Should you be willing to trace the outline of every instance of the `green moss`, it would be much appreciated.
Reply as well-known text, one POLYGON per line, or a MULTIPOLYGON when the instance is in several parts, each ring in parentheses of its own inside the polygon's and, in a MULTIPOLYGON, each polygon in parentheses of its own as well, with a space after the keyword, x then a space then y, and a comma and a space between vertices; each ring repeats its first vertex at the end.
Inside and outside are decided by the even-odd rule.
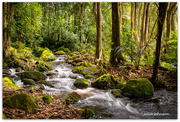
POLYGON ((4 77, 3 80, 3 85, 4 85, 11 88, 15 90, 22 89, 20 87, 15 84, 14 83, 10 78, 6 77, 4 77))
POLYGON ((45 89, 43 85, 41 84, 36 84, 38 85, 34 85, 30 88, 30 92, 32 92, 32 93, 37 91, 41 92, 43 92, 41 91, 45 89))
POLYGON ((15 74, 17 75, 22 79, 26 78, 31 79, 35 80, 33 81, 45 80, 46 78, 46 77, 43 73, 36 71, 31 71, 27 72, 17 73, 15 74))
POLYGON ((21 81, 25 84, 23 85, 35 85, 36 84, 34 80, 33 79, 29 79, 25 78, 21 81))
POLYGON ((36 70, 41 71, 49 71, 53 69, 52 67, 53 66, 49 64, 42 61, 38 62, 38 64, 36 66, 36 70))
POLYGON ((111 79, 110 75, 105 74, 101 76, 92 82, 91 85, 94 87, 100 88, 101 89, 108 88, 112 87, 110 86, 111 84, 111 79))
POLYGON ((76 79, 74 83, 74 86, 81 89, 86 88, 90 85, 90 84, 88 80, 83 78, 78 78, 80 79, 76 79))
POLYGON ((81 97, 78 93, 74 92, 73 92, 66 96, 66 97, 65 101, 68 103, 73 103, 78 102, 81 98, 81 97))
POLYGON ((85 67, 89 67, 90 66, 91 68, 92 64, 90 62, 86 61, 84 61, 84 65, 85 67))
POLYGON ((84 50, 83 48, 80 52, 81 54, 85 54, 86 52, 85 48, 84 50))
POLYGON ((45 103, 51 103, 52 102, 51 98, 48 94, 44 94, 46 95, 43 95, 42 99, 43 99, 45 103))
POLYGON ((31 95, 23 93, 17 93, 19 94, 14 94, 5 98, 3 102, 3 104, 7 105, 13 108, 17 108, 27 111, 32 112, 36 107, 37 106, 33 100, 31 96, 31 95))
POLYGON ((1 118, 5 119, 8 119, 4 113, 3 112, 3 117, 1 118))
POLYGON ((91 50, 90 50, 88 52, 89 54, 93 54, 94 56, 95 52, 91 50))
POLYGON ((83 76, 87 79, 93 78, 93 76, 89 74, 85 74, 87 75, 83 76))
POLYGON ((64 51, 65 52, 71 52, 68 48, 64 48, 63 52, 64 51))
POLYGON ((122 94, 125 96, 139 98, 147 98, 152 97, 154 93, 154 89, 153 86, 149 80, 145 78, 140 78, 138 79, 132 79, 128 80, 128 81, 125 86, 124 86, 122 90, 122 94))
POLYGON ((40 57, 40 59, 42 59, 44 61, 51 61, 56 59, 56 56, 53 54, 48 50, 44 50, 40 57))
POLYGON ((33 53, 36 57, 40 57, 42 53, 45 49, 41 47, 36 47, 33 49, 33 53))
POLYGON ((84 66, 77 66, 79 67, 74 67, 72 70, 73 73, 81 73, 81 72, 84 68, 84 66))
POLYGON ((65 55, 65 52, 62 50, 60 50, 54 53, 57 55, 65 55))
POLYGON ((120 92, 120 89, 112 89, 111 93, 117 98, 120 97, 118 98, 122 98, 123 97, 120 92))
POLYGON ((94 116, 94 111, 92 109, 86 108, 85 108, 82 114, 83 117, 88 118, 92 116, 93 114, 94 116))
POLYGON ((86 67, 81 71, 83 75, 83 76, 88 75, 99 74, 99 69, 98 69, 94 67, 86 67))

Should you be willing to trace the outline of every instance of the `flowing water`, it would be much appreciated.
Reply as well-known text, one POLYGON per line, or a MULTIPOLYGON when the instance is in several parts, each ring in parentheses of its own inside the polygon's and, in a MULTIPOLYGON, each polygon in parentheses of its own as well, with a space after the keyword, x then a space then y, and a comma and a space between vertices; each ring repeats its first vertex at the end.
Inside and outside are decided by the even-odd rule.
MULTIPOLYGON (((90 87, 83 89, 77 89, 72 83, 76 80, 71 78, 72 77, 83 78, 82 74, 77 74, 72 72, 72 65, 66 63, 64 59, 65 55, 60 55, 62 56, 57 56, 56 60, 48 63, 53 64, 53 70, 48 72, 44 72, 44 74, 48 74, 50 72, 57 73, 57 75, 49 76, 47 77, 46 81, 47 81, 53 85, 53 87, 48 86, 44 85, 45 89, 45 90, 42 91, 45 93, 53 94, 58 96, 63 100, 65 99, 66 95, 72 92, 76 92, 82 96, 82 99, 78 102, 74 104, 72 104, 73 107, 80 108, 91 108, 95 113, 96 114, 89 119, 145 119, 149 118, 153 119, 173 119, 177 118, 177 92, 174 92, 161 89, 156 89, 154 93, 154 97, 150 99, 146 100, 140 100, 130 99, 126 97, 122 98, 116 98, 111 94, 111 90, 102 90, 91 87, 90 87)), ((15 69, 10 69, 10 74, 9 76, 14 80, 16 84, 22 87, 24 86, 19 77, 15 75, 15 69)), ((93 81, 89 80, 90 84, 93 81)))

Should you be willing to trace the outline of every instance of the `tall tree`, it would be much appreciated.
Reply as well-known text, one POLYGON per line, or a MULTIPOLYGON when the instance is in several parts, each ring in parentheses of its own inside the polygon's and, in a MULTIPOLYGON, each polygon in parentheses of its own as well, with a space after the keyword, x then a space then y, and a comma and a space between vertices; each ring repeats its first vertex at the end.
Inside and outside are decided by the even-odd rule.
POLYGON ((146 17, 144 18, 146 18, 144 30, 144 37, 143 41, 144 39, 144 44, 146 44, 148 39, 148 34, 149 24, 149 20, 150 16, 149 18, 150 10, 150 3, 147 3, 146 13, 146 17))
POLYGON ((11 15, 11 11, 12 11, 11 7, 12 7, 11 3, 4 2, 3 5, 3 55, 5 58, 9 58, 10 56, 10 30, 9 32, 10 28, 10 22, 12 18, 11 15))
POLYGON ((123 63, 124 61, 124 59, 121 52, 120 41, 120 33, 119 22, 119 18, 121 18, 117 16, 119 16, 118 11, 119 13, 118 9, 119 11, 119 6, 117 2, 113 2, 112 5, 112 41, 111 48, 110 61, 111 65, 116 65, 120 63, 123 63))
POLYGON ((96 46, 96 50, 95 59, 101 59, 102 53, 102 28, 101 13, 101 4, 99 1, 97 4, 97 17, 94 18, 96 18, 97 34, 96 46))
POLYGON ((158 9, 159 13, 158 18, 158 29, 157 33, 156 48, 155 56, 156 56, 154 63, 153 69, 153 73, 151 79, 152 84, 156 85, 156 81, 155 81, 157 76, 159 63, 160 56, 161 44, 162 36, 163 28, 165 20, 167 10, 168 4, 169 3, 161 3, 160 1, 158 9))

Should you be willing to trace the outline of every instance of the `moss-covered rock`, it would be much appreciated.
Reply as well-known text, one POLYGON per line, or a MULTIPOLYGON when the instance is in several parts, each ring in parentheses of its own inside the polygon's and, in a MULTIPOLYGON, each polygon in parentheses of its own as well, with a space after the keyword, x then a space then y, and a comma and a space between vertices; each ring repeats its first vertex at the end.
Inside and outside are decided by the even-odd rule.
POLYGON ((79 67, 74 67, 72 70, 73 73, 81 73, 81 72, 84 68, 84 66, 77 66, 79 67))
POLYGON ((23 71, 19 66, 16 70, 16 72, 22 72, 23 71))
POLYGON ((84 62, 83 66, 87 67, 91 67, 92 65, 93 64, 88 61, 84 61, 84 62))
POLYGON ((93 78, 93 76, 89 74, 87 74, 83 77, 87 79, 93 78))
POLYGON ((82 114, 83 117, 88 118, 92 116, 93 114, 94 116, 94 111, 92 109, 86 108, 85 108, 82 114))
POLYGON ((45 103, 51 103, 52 101, 50 95, 46 94, 45 95, 44 94, 42 98, 45 103))
POLYGON ((52 67, 53 66, 49 64, 42 61, 40 61, 36 62, 37 66, 36 64, 36 70, 41 71, 49 71, 53 69, 52 67))
POLYGON ((56 59, 56 57, 53 53, 48 50, 44 50, 40 57, 40 59, 42 59, 44 61, 52 61, 56 59))
POLYGON ((36 71, 28 71, 30 72, 26 72, 16 73, 16 75, 18 75, 21 79, 28 78, 29 79, 33 79, 34 81, 45 80, 46 78, 46 77, 43 73, 36 71))
POLYGON ((148 79, 144 78, 141 78, 137 79, 132 79, 128 80, 125 86, 123 87, 122 92, 123 95, 128 97, 143 98, 148 98, 153 96, 154 94, 154 88, 152 84, 148 79))
POLYGON ((96 67, 85 67, 81 70, 81 74, 82 72, 83 76, 88 75, 93 75, 97 74, 98 76, 99 72, 99 68, 98 70, 96 67))
POLYGON ((88 51, 88 54, 93 54, 94 56, 95 52, 90 49, 88 51))
POLYGON ((17 93, 19 94, 14 94, 5 98, 3 101, 3 104, 7 105, 13 108, 17 108, 27 111, 31 112, 35 109, 37 105, 36 104, 31 96, 31 95, 24 93, 17 93))
POLYGON ((21 81, 25 84, 23 85, 35 85, 36 84, 34 80, 32 79, 25 78, 21 81))
POLYGON ((74 86, 81 89, 86 88, 90 85, 90 84, 88 80, 83 78, 78 78, 80 79, 76 79, 74 83, 74 86))
POLYGON ((66 48, 63 46, 62 46, 57 49, 60 50, 61 50, 65 52, 72 52, 67 48, 66 48))
POLYGON ((119 83, 117 80, 116 81, 112 75, 103 74, 105 75, 102 75, 91 83, 92 87, 100 88, 101 89, 113 88, 117 88, 120 86, 118 85, 119 83))
POLYGON ((36 47, 33 49, 33 53, 36 57, 40 57, 42 53, 45 49, 41 47, 36 47))
POLYGON ((18 85, 14 84, 14 82, 8 77, 4 77, 3 80, 3 86, 9 87, 14 90, 16 90, 21 89, 18 85))
POLYGON ((51 76, 56 75, 58 74, 55 72, 50 72, 46 73, 47 76, 51 76))
POLYGON ((83 48, 80 52, 81 54, 85 54, 87 51, 84 49, 83 48))
POLYGON ((57 55, 65 55, 65 52, 62 50, 60 50, 54 53, 57 55))
POLYGON ((77 93, 75 92, 73 92, 66 96, 66 100, 65 98, 66 103, 70 103, 68 104, 78 102, 81 98, 81 96, 77 93))
POLYGON ((122 97, 120 89, 112 89, 111 93, 117 98, 122 98, 123 96, 122 97))

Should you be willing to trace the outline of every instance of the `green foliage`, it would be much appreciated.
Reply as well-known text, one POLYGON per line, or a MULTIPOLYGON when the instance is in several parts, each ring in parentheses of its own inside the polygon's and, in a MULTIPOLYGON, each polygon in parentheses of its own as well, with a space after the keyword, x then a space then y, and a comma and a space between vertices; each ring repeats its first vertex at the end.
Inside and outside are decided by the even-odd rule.
POLYGON ((86 52, 86 50, 84 48, 82 51, 81 49, 81 54, 85 54, 86 52))
POLYGON ((45 103, 51 103, 52 102, 51 97, 47 94, 45 94, 45 96, 44 94, 42 98, 45 103))
POLYGON ((88 80, 83 78, 78 78, 80 79, 76 79, 74 83, 74 86, 81 89, 86 88, 90 85, 90 84, 88 80))
POLYGON ((84 61, 84 65, 82 66, 87 67, 91 66, 90 67, 93 65, 88 61, 84 61))
POLYGON ((36 57, 40 57, 42 53, 45 49, 41 47, 37 47, 37 45, 34 49, 33 47, 33 53, 36 57))
POLYGON ((14 94, 5 98, 3 102, 3 104, 7 105, 13 108, 17 108, 27 111, 32 112, 36 107, 37 106, 31 96, 31 95, 23 93, 17 93, 19 94, 14 94))

